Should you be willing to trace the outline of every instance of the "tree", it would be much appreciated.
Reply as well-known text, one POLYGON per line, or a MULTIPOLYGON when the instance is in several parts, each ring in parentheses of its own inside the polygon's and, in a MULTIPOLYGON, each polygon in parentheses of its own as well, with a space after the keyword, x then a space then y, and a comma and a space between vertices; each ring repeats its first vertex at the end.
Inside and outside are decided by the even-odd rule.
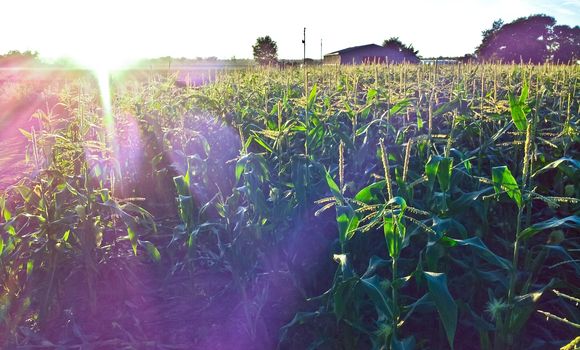
POLYGON ((573 63, 580 59, 580 27, 576 26, 572 28, 566 25, 557 25, 559 26, 554 26, 551 39, 552 61, 556 63, 573 63))
POLYGON ((550 61, 564 63, 573 62, 580 57, 580 27, 556 26, 555 18, 543 14, 520 18, 506 25, 500 20, 494 22, 492 28, 482 32, 483 39, 475 53, 479 61, 500 61, 506 63, 523 61, 538 64, 550 61))
POLYGON ((482 31, 483 41, 482 39, 482 44, 488 42, 492 37, 504 24, 503 20, 501 19, 497 19, 499 20, 494 21, 492 25, 492 28, 482 31))
POLYGON ((270 36, 266 36, 257 38, 256 43, 253 47, 253 51, 254 59, 261 65, 269 65, 274 64, 278 61, 277 52, 277 46, 276 42, 271 39, 270 36))
POLYGON ((458 58, 459 62, 464 63, 472 63, 475 61, 475 57, 473 54, 469 54, 469 53, 463 56, 458 58))
POLYGON ((19 65, 36 64, 40 62, 40 60, 38 52, 32 51, 23 51, 23 52, 16 50, 11 50, 5 54, 0 56, 0 65, 19 65))
POLYGON ((418 54, 418 50, 414 49, 413 45, 407 45, 403 43, 398 37, 392 37, 383 41, 383 47, 398 51, 403 55, 405 61, 410 62, 419 62, 418 54))

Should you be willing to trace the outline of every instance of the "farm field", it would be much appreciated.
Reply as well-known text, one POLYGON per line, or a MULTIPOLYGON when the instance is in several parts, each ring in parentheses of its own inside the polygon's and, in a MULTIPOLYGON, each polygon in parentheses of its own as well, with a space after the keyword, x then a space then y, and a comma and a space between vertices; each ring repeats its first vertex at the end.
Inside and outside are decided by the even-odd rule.
POLYGON ((181 84, 177 74, 64 79, 53 82, 7 81, 0 88, 0 349, 554 349, 579 346, 580 316, 580 66, 464 64, 446 65, 400 65, 330 66, 282 69, 254 68, 211 72, 211 83, 181 84))

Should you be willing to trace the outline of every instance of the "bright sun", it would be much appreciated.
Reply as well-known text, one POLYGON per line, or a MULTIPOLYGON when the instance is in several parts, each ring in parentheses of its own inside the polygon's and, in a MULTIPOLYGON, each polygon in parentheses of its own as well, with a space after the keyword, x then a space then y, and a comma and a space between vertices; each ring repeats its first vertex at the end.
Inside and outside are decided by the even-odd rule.
POLYGON ((119 52, 111 49, 104 49, 102 50, 96 50, 92 52, 75 53, 72 58, 75 62, 81 66, 94 71, 106 71, 110 72, 122 69, 131 64, 132 60, 128 57, 119 56, 119 52))
POLYGON ((130 59, 120 56, 114 52, 120 52, 102 47, 94 50, 85 51, 81 54, 75 54, 72 58, 76 63, 83 68, 91 71, 97 81, 103 113, 103 119, 104 125, 108 132, 109 137, 111 137, 110 141, 114 141, 114 121, 111 97, 111 74, 119 70, 127 68, 132 63, 130 59))

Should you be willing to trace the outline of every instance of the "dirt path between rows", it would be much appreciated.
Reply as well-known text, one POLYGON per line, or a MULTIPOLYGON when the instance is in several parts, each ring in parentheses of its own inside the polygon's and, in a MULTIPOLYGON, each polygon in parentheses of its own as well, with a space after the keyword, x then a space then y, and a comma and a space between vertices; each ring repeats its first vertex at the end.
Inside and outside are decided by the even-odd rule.
POLYGON ((26 139, 17 137, 13 137, 8 139, 2 140, 0 142, 0 191, 4 190, 18 181, 28 170, 25 160, 26 139))
POLYGON ((26 163, 26 149, 28 142, 27 138, 21 133, 20 129, 29 131, 36 122, 31 118, 34 113, 43 108, 46 104, 37 91, 31 91, 31 93, 20 98, 6 97, 0 101, 0 192, 16 182, 30 170, 26 163))

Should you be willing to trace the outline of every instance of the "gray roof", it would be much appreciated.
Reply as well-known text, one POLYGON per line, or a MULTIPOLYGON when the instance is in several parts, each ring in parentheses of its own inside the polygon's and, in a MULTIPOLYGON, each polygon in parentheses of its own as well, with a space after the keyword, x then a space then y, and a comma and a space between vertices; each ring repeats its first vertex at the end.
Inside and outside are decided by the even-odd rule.
POLYGON ((336 51, 326 54, 328 55, 341 54, 361 49, 374 48, 383 48, 382 46, 375 44, 366 44, 368 45, 363 45, 351 47, 336 51))

